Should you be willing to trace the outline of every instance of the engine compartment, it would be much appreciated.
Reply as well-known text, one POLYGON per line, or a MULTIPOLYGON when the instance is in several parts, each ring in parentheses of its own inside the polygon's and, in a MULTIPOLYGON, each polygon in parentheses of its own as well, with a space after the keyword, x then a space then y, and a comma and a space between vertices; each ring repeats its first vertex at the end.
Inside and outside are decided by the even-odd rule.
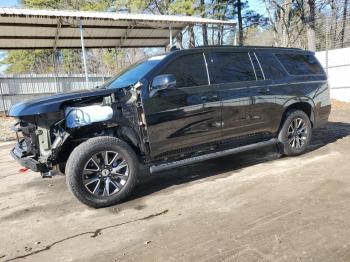
POLYGON ((138 101, 139 97, 137 90, 126 90, 122 89, 115 93, 102 96, 91 97, 66 101, 58 112, 52 112, 41 114, 19 117, 19 124, 18 133, 22 133, 22 147, 27 149, 24 153, 24 157, 29 157, 36 160, 40 163, 45 164, 47 170, 51 170, 54 166, 67 161, 68 157, 76 146, 90 138, 101 136, 108 136, 119 137, 127 142, 131 145, 143 155, 147 149, 142 145, 142 132, 140 129, 140 116, 138 108, 138 101))

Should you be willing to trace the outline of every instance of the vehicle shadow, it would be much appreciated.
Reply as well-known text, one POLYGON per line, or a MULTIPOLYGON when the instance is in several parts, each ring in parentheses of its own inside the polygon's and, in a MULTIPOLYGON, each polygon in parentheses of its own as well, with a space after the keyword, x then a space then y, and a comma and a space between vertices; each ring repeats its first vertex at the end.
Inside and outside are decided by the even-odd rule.
MULTIPOLYGON (((154 174, 145 174, 141 176, 132 196, 126 201, 135 199, 155 193, 168 188, 172 186, 179 185, 206 178, 210 178, 215 179, 231 175, 233 171, 237 171, 241 169, 261 163, 278 159, 282 157, 278 152, 276 146, 270 146, 265 148, 219 158, 207 161, 154 174)), ((309 147, 308 152, 311 152, 350 135, 350 123, 334 122, 330 122, 323 128, 314 130, 313 134, 313 138, 309 147)))
POLYGON ((341 139, 350 135, 350 123, 336 122, 328 122, 328 123, 325 127, 317 129, 313 131, 312 140, 308 151, 312 151, 331 143, 335 142, 340 139, 341 139))

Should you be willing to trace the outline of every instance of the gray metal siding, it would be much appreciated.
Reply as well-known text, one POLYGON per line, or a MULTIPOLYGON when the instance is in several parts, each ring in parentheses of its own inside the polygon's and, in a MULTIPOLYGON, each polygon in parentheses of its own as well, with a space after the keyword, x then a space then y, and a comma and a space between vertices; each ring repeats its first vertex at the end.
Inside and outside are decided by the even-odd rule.
MULTIPOLYGON (((60 92, 74 91, 75 90, 86 89, 85 75, 81 74, 63 74, 57 75, 49 74, 41 75, 23 74, 19 75, 9 74, 0 76, 0 111, 7 111, 13 105, 20 102, 31 99, 60 92)), ((88 88, 93 88, 105 82, 110 76, 98 75, 89 75, 89 83, 88 88)))

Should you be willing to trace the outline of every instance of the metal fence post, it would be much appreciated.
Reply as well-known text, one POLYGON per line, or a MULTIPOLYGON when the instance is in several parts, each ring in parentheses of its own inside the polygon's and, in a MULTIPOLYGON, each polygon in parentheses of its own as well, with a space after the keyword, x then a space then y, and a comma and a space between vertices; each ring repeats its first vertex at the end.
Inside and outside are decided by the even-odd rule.
POLYGON ((0 92, 2 104, 2 108, 4 113, 6 113, 7 110, 6 109, 4 98, 2 87, 2 83, 0 80, 0 92))
POLYGON ((329 31, 328 24, 329 24, 327 20, 328 20, 330 19, 326 18, 326 23, 325 27, 326 35, 326 49, 325 56, 326 62, 325 60, 326 66, 326 71, 328 77, 329 74, 329 55, 328 50, 329 52, 329 37, 330 33, 329 31))

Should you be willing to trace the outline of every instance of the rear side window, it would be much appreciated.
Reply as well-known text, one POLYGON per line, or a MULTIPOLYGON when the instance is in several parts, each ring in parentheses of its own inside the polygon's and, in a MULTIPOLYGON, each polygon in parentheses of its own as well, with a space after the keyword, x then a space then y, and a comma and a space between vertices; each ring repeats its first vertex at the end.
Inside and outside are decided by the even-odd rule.
POLYGON ((286 74, 285 70, 283 68, 277 59, 273 54, 269 53, 257 53, 258 58, 264 73, 266 79, 275 80, 283 78, 286 74))
POLYGON ((208 85, 208 78, 205 65, 203 54, 199 53, 200 54, 194 54, 182 56, 173 61, 162 70, 161 74, 171 74, 175 75, 176 79, 176 84, 178 88, 185 87, 199 86, 204 85, 208 85))
POLYGON ((277 57, 286 69, 290 75, 306 75, 323 74, 323 70, 316 58, 312 55, 289 54, 276 54, 277 57))
POLYGON ((231 83, 235 82, 248 81, 255 81, 256 79, 253 67, 249 57, 247 53, 240 53, 217 52, 209 54, 207 62, 209 70, 210 79, 212 84, 231 83))

